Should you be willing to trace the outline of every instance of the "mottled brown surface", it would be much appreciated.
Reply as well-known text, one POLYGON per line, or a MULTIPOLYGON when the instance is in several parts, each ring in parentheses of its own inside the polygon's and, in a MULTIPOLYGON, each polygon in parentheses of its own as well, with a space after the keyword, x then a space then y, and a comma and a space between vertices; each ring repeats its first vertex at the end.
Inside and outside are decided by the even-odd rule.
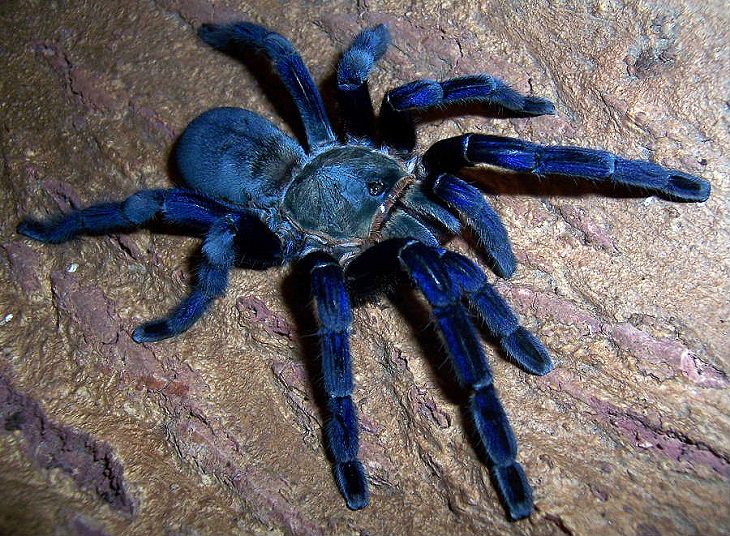
POLYGON ((6 426, 0 432, 0 534, 534 534, 625 535, 720 534, 730 525, 729 313, 728 128, 729 19, 725 1, 487 1, 479 3, 389 2, 290 3, 195 0, 35 2, 0 5, 2 213, 0 244, 0 406, 6 426), (419 77, 441 78, 485 70, 557 103, 558 117, 498 121, 476 117, 440 120, 420 128, 421 145, 467 130, 519 135, 535 141, 600 147, 702 175, 713 183, 713 197, 705 204, 678 205, 651 198, 607 198, 583 187, 575 196, 567 186, 538 185, 472 174, 504 194, 493 201, 510 231, 520 264, 514 278, 497 286, 551 350, 558 367, 545 378, 529 377, 495 356, 495 377, 521 445, 520 458, 535 488, 536 510, 529 520, 508 524, 496 495, 463 432, 462 415, 437 376, 441 358, 422 337, 424 319, 409 320, 408 307, 386 301, 357 310, 353 339, 363 433, 361 453, 371 477, 373 496, 368 510, 349 512, 338 493, 321 445, 321 418, 311 394, 314 383, 300 337, 307 334, 282 296, 288 270, 234 273, 228 295, 188 334, 160 344, 136 345, 129 336, 136 323, 161 315, 185 292, 195 240, 149 233, 85 239, 48 247, 16 236, 13 229, 22 215, 42 216, 103 199, 117 199, 140 188, 169 186, 167 160, 173 140, 193 117, 212 106, 242 105, 278 122, 292 110, 267 100, 251 73, 196 41, 194 29, 200 22, 237 17, 267 23, 297 44, 318 82, 331 77, 337 55, 360 27, 387 21, 395 43, 371 78, 377 100, 388 87, 419 77))

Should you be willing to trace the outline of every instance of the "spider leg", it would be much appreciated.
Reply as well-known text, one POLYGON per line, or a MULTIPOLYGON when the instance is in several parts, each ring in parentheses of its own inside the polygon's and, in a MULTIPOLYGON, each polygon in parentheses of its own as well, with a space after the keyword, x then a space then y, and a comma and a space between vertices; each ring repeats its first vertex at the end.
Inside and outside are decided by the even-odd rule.
POLYGON ((522 173, 530 173, 539 177, 550 176, 561 176, 597 182, 607 182, 641 189, 670 201, 689 202, 704 202, 710 195, 710 184, 703 179, 680 171, 668 169, 647 161, 625 159, 606 151, 570 146, 547 146, 507 137, 476 134, 466 134, 437 142, 424 154, 424 163, 431 172, 445 171, 478 164, 487 164, 522 173))
POLYGON ((123 202, 105 203, 74 211, 58 218, 45 221, 26 219, 18 225, 17 231, 21 234, 46 243, 62 243, 82 234, 98 235, 119 232, 128 232, 143 226, 159 216, 163 221, 183 228, 205 233, 201 263, 198 269, 192 291, 168 318, 147 323, 134 330, 133 339, 137 342, 153 342, 176 335, 188 329, 205 311, 210 302, 223 293, 227 284, 227 274, 235 259, 236 249, 234 241, 239 228, 246 231, 248 248, 246 259, 250 264, 274 264, 281 260, 282 253, 280 241, 253 212, 231 212, 230 208, 197 192, 183 189, 165 190, 145 190, 135 193, 123 202))
POLYGON ((334 144, 336 140, 320 94, 308 70, 296 50, 284 37, 261 26, 250 22, 238 22, 224 25, 204 24, 198 30, 199 37, 211 47, 232 55, 244 55, 247 49, 260 51, 267 55, 292 98, 301 116, 310 150, 320 147, 334 144))
POLYGON ((549 100, 537 97, 524 96, 512 89, 503 81, 485 74, 479 74, 450 79, 442 82, 431 80, 417 80, 391 90, 386 93, 381 106, 381 119, 384 123, 385 144, 403 153, 410 153, 416 145, 413 112, 420 111, 457 104, 477 104, 494 106, 518 116, 536 116, 554 113, 554 106, 549 100))
POLYGON ((202 248, 202 258, 196 272, 192 290, 168 317, 143 324, 134 330, 132 337, 136 342, 154 342, 180 334, 190 328, 204 313, 214 299, 223 295, 228 284, 228 273, 235 259, 234 241, 239 228, 239 215, 228 214, 215 221, 206 235, 202 248))
MULTIPOLYGON (((420 246, 437 252, 442 264, 449 275, 452 286, 457 289, 459 298, 463 297, 475 311, 508 358, 523 370, 531 374, 543 375, 549 372, 553 366, 547 351, 537 338, 520 325, 510 307, 488 282, 482 270, 468 258, 448 250, 429 248, 427 244, 420 246)), ((386 287, 386 282, 395 278, 402 267, 399 263, 399 252, 414 240, 402 238, 394 238, 379 243, 369 248, 353 260, 347 267, 346 275, 349 288, 356 294, 371 295, 386 287)))
POLYGON ((373 66, 384 54, 390 42, 390 36, 386 26, 382 24, 372 28, 364 29, 355 39, 343 55, 338 65, 337 72, 337 83, 339 94, 339 101, 344 120, 347 138, 365 140, 373 144, 375 116, 367 82, 367 78, 373 66))
POLYGON ((523 370, 531 374, 544 375, 552 370, 553 364, 547 351, 540 341, 531 333, 521 326, 508 305, 488 282, 486 276, 478 266, 466 257, 447 250, 442 257, 453 282, 463 293, 469 304, 476 312, 509 359, 523 370))
POLYGON ((492 374, 475 330, 461 301, 461 289, 451 284, 460 275, 452 272, 451 265, 442 261, 440 251, 415 241, 409 241, 400 250, 398 256, 402 266, 430 304, 441 336, 449 354, 459 385, 468 393, 469 399, 466 408, 472 418, 497 489, 512 519, 519 519, 529 516, 532 510, 532 491, 522 468, 516 460, 517 443, 505 412, 497 397, 492 380, 492 374))
POLYGON ((322 376, 327 398, 328 419, 325 425, 325 440, 334 461, 334 471, 339 488, 349 508, 355 510, 364 508, 369 502, 369 491, 364 467, 357 457, 359 446, 357 410, 352 399, 353 382, 349 338, 352 316, 342 268, 335 259, 324 253, 315 253, 311 270, 311 288, 321 328, 319 334, 322 363, 322 376))
POLYGON ((225 213, 226 207, 199 193, 181 189, 145 190, 137 192, 124 201, 98 204, 47 220, 24 219, 17 227, 17 232, 44 243, 63 243, 79 235, 100 235, 118 232, 129 232, 141 227, 150 222, 159 215, 167 222, 185 227, 201 230, 205 230, 219 217, 225 213))
POLYGON ((468 227, 475 233, 479 243, 487 257, 490 267, 497 275, 503 278, 509 278, 516 268, 516 260, 513 253, 506 230, 499 217, 487 202, 481 191, 458 178, 448 174, 440 174, 430 184, 432 193, 449 207, 463 217, 468 227))

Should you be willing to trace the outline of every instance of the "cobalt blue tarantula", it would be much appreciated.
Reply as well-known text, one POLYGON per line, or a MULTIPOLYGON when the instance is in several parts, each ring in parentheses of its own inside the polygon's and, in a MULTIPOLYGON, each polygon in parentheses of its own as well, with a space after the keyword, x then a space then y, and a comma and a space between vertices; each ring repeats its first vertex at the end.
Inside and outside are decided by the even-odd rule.
POLYGON ((697 202, 707 200, 711 188, 705 180, 644 161, 628 160, 603 151, 567 146, 546 146, 501 136, 465 134, 434 143, 422 157, 414 155, 416 122, 421 112, 468 104, 492 107, 504 115, 535 116, 554 113, 549 100, 519 94, 503 82, 484 73, 442 81, 418 80, 387 91, 379 112, 379 136, 367 84, 368 73, 385 52, 391 38, 383 25, 363 30, 344 53, 337 68, 337 88, 345 132, 343 142, 335 135, 319 92, 299 55, 284 37, 252 23, 243 22, 224 25, 203 25, 198 32, 203 41, 217 49, 240 57, 253 50, 268 56, 299 112, 306 137, 306 149, 261 116, 239 108, 216 108, 203 113, 186 128, 176 148, 176 161, 187 187, 139 191, 124 201, 99 204, 47 221, 23 220, 17 231, 45 243, 60 243, 80 235, 128 232, 158 220, 203 237, 202 255, 189 295, 165 318, 143 324, 132 333, 138 343, 158 341, 187 331, 225 291, 232 266, 264 268, 297 261, 308 274, 319 326, 320 363, 326 399, 324 437, 339 488, 349 509, 361 509, 370 502, 366 473, 358 455, 358 428, 349 342, 352 297, 367 297, 399 278, 409 279, 428 303, 476 432, 477 444, 511 519, 521 519, 532 512, 532 492, 517 456, 516 440, 493 384, 491 373, 472 318, 478 318, 512 363, 532 374, 544 375, 553 367, 547 351, 535 336, 526 331, 474 261, 440 247, 446 239, 467 230, 498 277, 509 278, 517 265, 504 227, 479 190, 453 175, 461 168, 481 164, 542 178, 561 177, 635 189, 673 201, 697 202))

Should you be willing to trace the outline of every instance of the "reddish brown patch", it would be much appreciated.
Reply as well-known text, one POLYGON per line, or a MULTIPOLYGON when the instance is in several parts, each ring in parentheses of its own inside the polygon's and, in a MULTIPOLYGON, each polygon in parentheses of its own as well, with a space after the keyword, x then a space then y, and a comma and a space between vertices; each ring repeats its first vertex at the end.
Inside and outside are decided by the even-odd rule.
POLYGON ((295 328, 290 324, 286 318, 274 312, 261 300, 254 296, 244 296, 238 298, 236 302, 236 308, 239 314, 239 323, 242 325, 257 325, 262 327, 270 335, 285 336, 287 339, 292 340, 296 332, 295 328))
POLYGON ((50 41, 35 41, 32 46, 35 52, 43 56, 62 79, 67 92, 76 97, 84 107, 92 111, 117 111, 123 109, 129 103, 129 96, 124 89, 114 85, 107 75, 95 72, 73 63, 66 51, 57 44, 50 41))
POLYGON ((15 241, 0 246, 6 255, 10 270, 11 277, 27 296, 36 291, 40 290, 41 286, 37 273, 39 266, 40 259, 38 254, 31 248, 27 245, 19 241, 15 241))
POLYGON ((730 458, 707 444, 689 437, 683 433, 664 426, 655 418, 620 407, 587 393, 581 386, 581 381, 565 370, 556 370, 539 379, 539 383, 566 393, 590 406, 595 411, 597 419, 606 423, 619 432, 623 438, 635 447, 689 466, 704 466, 711 469, 724 479, 730 479, 730 458))
POLYGON ((571 205, 560 203, 556 208, 565 221, 583 234, 587 243, 598 247, 611 253, 615 253, 618 249, 614 240, 610 233, 601 227, 591 218, 585 213, 584 209, 571 205))
POLYGON ((419 415, 431 424, 436 426, 441 429, 445 429, 451 426, 451 416, 445 411, 438 407, 434 399, 426 390, 413 386, 408 391, 407 396, 413 408, 414 413, 419 415))
POLYGON ((46 179, 41 184, 42 189, 52 198, 63 213, 67 213, 73 210, 79 209, 82 205, 81 200, 74 188, 68 182, 52 179, 46 179))
POLYGON ((532 310, 539 318, 551 318, 563 324, 575 326, 583 326, 591 333, 603 333, 615 343, 618 348, 634 356, 637 360, 638 366, 647 374, 656 375, 658 370, 663 370, 662 379, 671 379, 680 376, 700 387, 718 389, 726 388, 730 383, 725 372, 702 360, 678 340, 660 339, 652 336, 629 323, 611 324, 580 308, 575 304, 552 293, 535 291, 531 288, 500 283, 496 285, 499 291, 505 295, 522 311, 532 310))
POLYGON ((291 533, 312 536, 324 535, 330 533, 327 529, 307 519, 297 507, 288 502, 281 492, 282 481, 264 472, 253 465, 241 465, 239 453, 242 447, 215 418, 203 417, 190 412, 183 412, 171 426, 170 432, 176 443, 177 450, 183 458, 191 462, 204 473, 213 476, 225 484, 248 502, 262 520, 284 527, 291 533))
POLYGON ((136 501, 128 494, 124 477, 124 468, 116 458, 110 446, 93 438, 89 434, 55 422, 48 418, 38 402, 15 390, 6 378, 0 374, 0 433, 18 433, 22 438, 21 447, 25 456, 38 466, 45 469, 58 469, 69 476, 80 488, 91 491, 113 509, 131 516, 136 515, 136 501))

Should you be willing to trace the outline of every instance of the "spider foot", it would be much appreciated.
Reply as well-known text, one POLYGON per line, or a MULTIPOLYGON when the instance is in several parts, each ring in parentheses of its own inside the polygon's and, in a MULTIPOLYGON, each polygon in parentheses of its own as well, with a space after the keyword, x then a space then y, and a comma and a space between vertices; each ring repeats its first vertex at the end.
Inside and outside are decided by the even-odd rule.
POLYGON ((369 503, 369 491, 366 474, 363 466, 359 460, 352 460, 347 462, 335 464, 334 470, 336 479, 341 493, 345 499, 348 508, 352 510, 359 510, 365 508, 369 503))
POLYGON ((160 320, 158 321, 152 321, 139 326, 133 331, 132 338, 136 343, 155 342, 169 338, 174 335, 174 334, 169 325, 169 322, 165 320, 160 320))
POLYGON ((431 186, 434 195, 445 202, 448 206, 464 217, 468 226, 473 230, 492 270, 499 276, 503 278, 508 278, 514 273, 517 263, 508 238, 507 232, 498 215, 487 202, 479 190, 454 176, 447 174, 441 174, 436 177, 431 186))
POLYGON ((340 90, 350 91, 356 89, 366 82, 368 76, 375 63, 384 55, 390 42, 390 37, 387 27, 383 24, 362 31, 353 42, 343 56, 338 66, 337 75, 337 82, 340 90))
POLYGON ((614 181, 643 189, 666 200, 674 202, 704 202, 709 198, 711 187, 709 182, 701 178, 677 170, 665 168, 651 162, 636 160, 628 160, 605 153, 615 161, 613 177, 614 181))
POLYGON ((523 469, 519 463, 515 462, 506 466, 495 466, 491 468, 491 474, 496 487, 507 508, 509 516, 511 520, 517 520, 529 517, 533 509, 533 503, 532 492, 523 469))
POLYGON ((16 231, 20 234, 41 242, 55 244, 64 242, 73 237, 73 233, 63 225, 59 225, 55 222, 46 222, 30 219, 24 219, 17 227, 16 231))
POLYGON ((673 171, 669 178, 662 197, 670 201, 685 202, 705 202, 709 197, 711 188, 709 182, 698 177, 677 171, 673 171))
MULTIPOLYGON (((155 342, 181 334, 192 326, 203 314, 213 299, 222 293, 225 288, 225 280, 217 281, 223 287, 217 292, 210 292, 212 286, 208 284, 208 292, 204 292, 199 289, 194 289, 177 307, 169 317, 145 323, 136 328, 131 336, 136 343, 155 342)), ((220 278, 221 274, 202 265, 197 276, 208 273, 214 277, 220 278)))
POLYGON ((547 351, 540 341, 531 333, 523 327, 520 326, 512 333, 500 341, 501 346, 510 359, 517 363, 523 369, 532 374, 542 376, 553 370, 553 363, 547 351))
POLYGON ((525 96, 522 105, 522 113, 529 116, 554 115, 555 113, 555 105, 549 100, 541 97, 525 96))
POLYGON ((239 22, 241 23, 221 24, 215 24, 209 23, 203 24, 199 27, 197 32, 200 39, 213 48, 224 51, 234 48, 237 44, 243 46, 255 46, 264 40, 268 35, 272 35, 270 31, 260 26, 251 23, 239 22))

